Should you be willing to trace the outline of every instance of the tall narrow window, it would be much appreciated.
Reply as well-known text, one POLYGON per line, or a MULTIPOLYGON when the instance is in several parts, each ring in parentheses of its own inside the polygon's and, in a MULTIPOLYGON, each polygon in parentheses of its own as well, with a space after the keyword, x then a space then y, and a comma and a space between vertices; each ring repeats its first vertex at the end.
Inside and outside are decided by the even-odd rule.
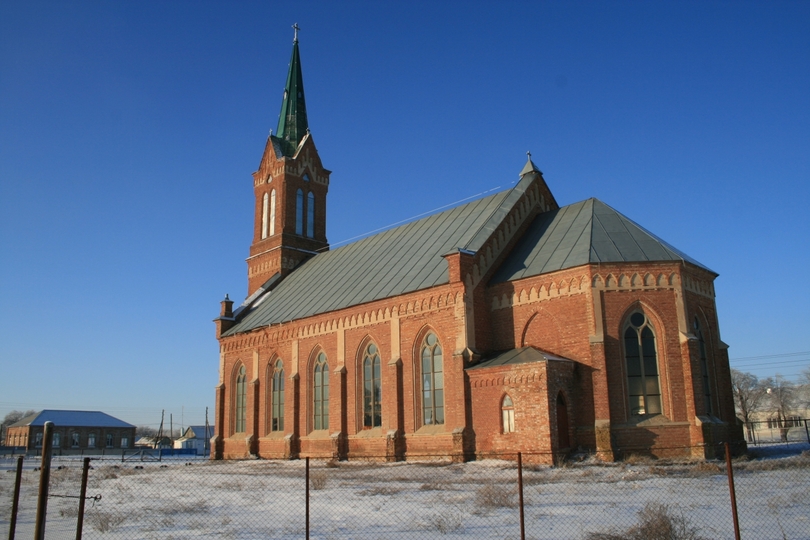
POLYGON ((626 367, 627 371, 630 407, 630 413, 635 416, 661 414, 661 396, 657 360, 655 336, 648 318, 642 312, 636 312, 631 315, 624 333, 626 367))
POLYGON ((38 447, 42 446, 43 434, 42 432, 39 432, 35 434, 35 446, 38 447))
POLYGON ((271 419, 271 431, 284 431, 284 406, 285 402, 284 389, 285 384, 283 364, 280 359, 276 361, 273 374, 271 397, 272 404, 271 419))
POLYGON ((502 433, 511 433, 515 431, 514 408, 513 402, 510 396, 506 395, 503 399, 501 407, 502 417, 502 433))
POLYGON ((71 432, 71 446, 74 448, 78 448, 80 445, 80 437, 79 433, 75 432, 71 432))
POLYGON ((303 235, 303 230, 304 222, 303 224, 304 212, 304 200, 303 191, 299 189, 296 193, 296 218, 295 233, 299 235, 303 235))
POLYGON ((96 444, 96 436, 93 432, 88 435, 88 445, 87 443, 88 448, 95 448, 96 444))
POLYGON ((703 335, 700 328, 698 319, 695 317, 694 325, 695 333, 698 339, 699 344, 700 362, 701 373, 704 398, 706 414, 709 415, 713 414, 712 406, 711 383, 709 373, 705 342, 703 335))
POLYGON ((125 436, 121 438, 121 448, 124 449, 128 448, 129 444, 129 438, 125 436))
POLYGON ((267 238, 268 234, 268 215, 269 197, 266 192, 263 196, 262 205, 262 221, 261 238, 263 239, 267 238))
POLYGON ((422 382, 423 425, 444 424, 443 371, 442 350, 437 337, 432 332, 425 337, 422 347, 421 354, 422 370, 421 368, 422 382))
POLYGON ((313 192, 309 192, 307 196, 307 215, 306 236, 310 238, 314 237, 315 204, 315 196, 313 192))
POLYGON ((364 392, 363 396, 364 404, 364 428, 370 428, 381 427, 381 362, 377 347, 372 343, 366 348, 363 359, 363 378, 364 392))
POLYGON ((327 361, 325 353, 318 354, 314 369, 313 392, 313 429, 317 430, 328 429, 329 425, 329 374, 327 361))
POLYGON ((59 448, 61 445, 61 433, 57 432, 56 431, 53 435, 52 446, 55 448, 59 448))
POLYGON ((241 433, 245 432, 246 420, 246 399, 247 395, 246 388, 246 370, 244 366, 241 365, 236 379, 235 414, 235 433, 241 433))
POLYGON ((270 206, 269 229, 269 235, 272 236, 275 234, 275 227, 276 205, 276 192, 274 188, 270 194, 270 206))
POLYGON ((114 441, 114 437, 112 433, 108 433, 107 435, 106 433, 106 448, 113 448, 114 441))

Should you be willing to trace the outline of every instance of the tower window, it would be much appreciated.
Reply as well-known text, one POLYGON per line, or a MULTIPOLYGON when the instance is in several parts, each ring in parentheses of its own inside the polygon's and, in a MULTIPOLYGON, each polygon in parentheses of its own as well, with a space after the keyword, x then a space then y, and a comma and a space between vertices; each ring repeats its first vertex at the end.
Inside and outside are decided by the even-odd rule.
POLYGON ((442 350, 437 337, 433 333, 429 333, 425 338, 422 346, 421 355, 422 396, 423 420, 424 425, 444 424, 443 375, 443 369, 442 350))
POLYGON ((329 374, 326 356, 322 351, 318 355, 314 369, 313 390, 313 429, 317 430, 328 429, 329 425, 329 374))
POLYGON ((313 192, 309 192, 307 196, 307 215, 306 236, 310 238, 314 238, 314 230, 315 208, 315 196, 313 192))
POLYGON ((264 193, 262 201, 262 213, 261 238, 263 239, 267 238, 268 234, 268 215, 269 197, 267 193, 264 193))
POLYGON ((363 396, 364 424, 364 428, 372 428, 381 426, 381 362, 376 345, 372 343, 368 345, 364 354, 363 361, 363 384, 364 392, 363 396))
POLYGON ((651 325, 647 317, 642 312, 635 312, 630 317, 624 333, 625 352, 630 408, 630 413, 635 416, 661 414, 661 396, 657 360, 655 336, 651 325))
POLYGON ((275 227, 276 205, 276 192, 274 188, 270 195, 270 207, 269 230, 269 235, 272 236, 275 234, 275 227))
POLYGON ((309 177, 308 173, 304 173, 302 178, 303 178, 304 181, 308 182, 310 181, 310 177, 309 177))
POLYGON ((298 189, 296 193, 296 218, 295 233, 298 235, 303 235, 304 217, 304 197, 302 189, 298 189))

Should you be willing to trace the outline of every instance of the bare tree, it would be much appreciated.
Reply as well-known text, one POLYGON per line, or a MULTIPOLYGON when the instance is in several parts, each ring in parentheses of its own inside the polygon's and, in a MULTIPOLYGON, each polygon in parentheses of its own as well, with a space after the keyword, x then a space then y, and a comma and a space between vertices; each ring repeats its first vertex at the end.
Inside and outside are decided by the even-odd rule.
POLYGON ((810 409, 810 367, 806 367, 802 372, 799 379, 798 395, 799 405, 805 409, 810 409))
POLYGON ((752 418, 754 413, 762 409, 766 402, 767 390, 768 387, 753 374, 732 369, 731 372, 733 396, 738 417, 743 421, 746 427, 749 442, 754 442, 754 435, 752 423, 752 418))
POLYGON ((774 378, 770 378, 765 381, 766 391, 768 396, 769 408, 775 411, 777 416, 776 420, 780 430, 780 437, 783 442, 787 442, 788 438, 788 434, 791 424, 788 420, 788 416, 795 407, 797 395, 796 387, 792 382, 777 374, 774 378))

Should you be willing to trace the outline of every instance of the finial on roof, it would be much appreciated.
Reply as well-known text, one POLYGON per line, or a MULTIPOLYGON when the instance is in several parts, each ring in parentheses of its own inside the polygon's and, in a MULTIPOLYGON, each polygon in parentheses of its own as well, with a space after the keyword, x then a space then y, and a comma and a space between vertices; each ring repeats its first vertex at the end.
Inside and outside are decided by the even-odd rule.
POLYGON ((527 162, 524 167, 519 174, 520 178, 527 173, 534 172, 541 174, 542 173, 533 162, 531 158, 531 152, 527 150, 527 162))
POLYGON ((229 296, 226 292, 226 295, 224 301, 230 301, 229 296))
POLYGON ((294 29, 294 43, 297 43, 298 41, 298 32, 300 28, 297 23, 293 23, 295 24, 291 27, 294 29))
POLYGON ((529 160, 531 160, 531 153, 532 152, 528 151, 526 153, 528 157, 529 160))

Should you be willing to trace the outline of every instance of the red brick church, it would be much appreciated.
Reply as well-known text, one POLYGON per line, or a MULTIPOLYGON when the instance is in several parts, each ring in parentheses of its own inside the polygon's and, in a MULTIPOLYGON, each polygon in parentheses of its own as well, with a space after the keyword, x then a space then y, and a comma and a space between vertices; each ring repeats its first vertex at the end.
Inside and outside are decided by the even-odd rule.
POLYGON ((720 340, 713 284, 717 274, 595 198, 560 207, 530 156, 513 188, 330 250, 325 230, 330 171, 324 168, 308 127, 298 42, 295 38, 277 131, 268 138, 254 181, 254 231, 248 259, 248 297, 237 308, 227 296, 215 321, 220 348, 219 383, 216 390, 214 458, 280 458, 315 457, 402 460, 435 456, 463 460, 521 451, 542 462, 575 450, 591 451, 610 461, 630 452, 658 455, 711 455, 719 442, 743 440, 735 418, 726 345, 720 340))

